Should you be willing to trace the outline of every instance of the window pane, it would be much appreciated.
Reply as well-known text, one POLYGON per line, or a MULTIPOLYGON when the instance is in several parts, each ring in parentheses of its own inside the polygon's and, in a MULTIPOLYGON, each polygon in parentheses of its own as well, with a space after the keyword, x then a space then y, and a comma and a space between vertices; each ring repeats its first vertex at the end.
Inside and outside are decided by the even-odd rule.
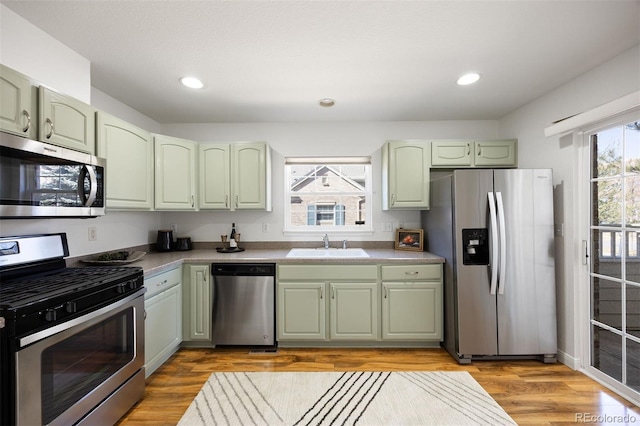
POLYGON ((626 126, 624 131, 625 145, 625 168, 627 173, 640 174, 640 122, 633 122, 635 123, 630 123, 626 126))
POLYGON ((593 220, 595 225, 620 225, 622 221, 621 207, 622 203, 622 179, 613 179, 611 180, 599 181, 593 183, 593 199, 596 207, 593 220))
POLYGON ((622 319, 621 306, 622 296, 620 283, 594 277, 592 288, 592 318, 597 321, 615 328, 621 330, 622 326, 622 319))
POLYGON ((593 347, 592 352, 592 364, 595 368, 599 369, 604 373, 619 381, 622 381, 622 338, 618 335, 593 325, 592 330, 592 343, 593 347))
POLYGON ((625 182, 625 199, 626 227, 636 227, 640 228, 640 175, 635 175, 626 177, 625 182))
MULTIPOLYGON (((637 337, 640 337, 640 286, 630 285, 626 285, 626 332, 637 337)), ((638 353, 638 361, 640 361, 640 353, 638 353)))
POLYGON ((640 344, 631 340, 632 339, 626 339, 627 367, 627 385, 636 390, 640 392, 640 344))
POLYGON ((594 170, 594 178, 612 176, 616 176, 620 174, 622 170, 622 142, 623 132, 621 127, 614 127, 614 128, 599 132, 596 137, 597 139, 595 151, 597 166, 594 170))
POLYGON ((309 165, 293 164, 285 166, 285 171, 288 175, 290 204, 289 206, 290 218, 287 226, 310 229, 317 226, 322 227, 353 227, 365 224, 368 206, 366 201, 370 194, 367 181, 370 177, 370 164, 326 164, 309 165))

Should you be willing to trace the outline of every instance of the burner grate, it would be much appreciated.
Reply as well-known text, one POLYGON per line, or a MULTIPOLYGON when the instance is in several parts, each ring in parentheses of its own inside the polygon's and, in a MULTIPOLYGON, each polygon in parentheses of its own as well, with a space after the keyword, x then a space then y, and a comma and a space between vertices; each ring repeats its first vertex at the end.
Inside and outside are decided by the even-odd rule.
POLYGON ((129 278, 138 267, 84 267, 82 268, 67 268, 34 275, 29 275, 8 280, 0 280, 0 305, 11 307, 16 307, 59 296, 64 294, 68 294, 129 278))

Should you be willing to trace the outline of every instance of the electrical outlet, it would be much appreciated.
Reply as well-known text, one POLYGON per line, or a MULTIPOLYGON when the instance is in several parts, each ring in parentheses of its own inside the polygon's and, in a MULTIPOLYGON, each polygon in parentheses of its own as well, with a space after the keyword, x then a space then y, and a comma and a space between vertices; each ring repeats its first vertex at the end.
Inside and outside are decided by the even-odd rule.
POLYGON ((383 231, 386 232, 392 232, 392 223, 384 223, 383 226, 383 231))
POLYGON ((262 226, 262 232, 266 233, 269 232, 269 223, 263 223, 262 226))
POLYGON ((97 228, 95 227, 89 227, 88 230, 88 241, 96 241, 97 239, 97 228))
POLYGON ((171 224, 170 226, 174 237, 178 236, 177 235, 178 230, 177 225, 178 224, 171 224))

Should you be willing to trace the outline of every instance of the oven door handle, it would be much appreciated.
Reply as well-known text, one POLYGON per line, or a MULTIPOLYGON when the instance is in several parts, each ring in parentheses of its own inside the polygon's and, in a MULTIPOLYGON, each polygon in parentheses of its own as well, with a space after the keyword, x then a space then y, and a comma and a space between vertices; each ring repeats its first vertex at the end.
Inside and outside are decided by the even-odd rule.
POLYGON ((138 297, 142 297, 146 289, 142 287, 141 289, 123 299, 117 301, 84 315, 46 329, 21 338, 18 341, 19 349, 52 336, 56 334, 91 320, 107 313, 130 302, 138 297))

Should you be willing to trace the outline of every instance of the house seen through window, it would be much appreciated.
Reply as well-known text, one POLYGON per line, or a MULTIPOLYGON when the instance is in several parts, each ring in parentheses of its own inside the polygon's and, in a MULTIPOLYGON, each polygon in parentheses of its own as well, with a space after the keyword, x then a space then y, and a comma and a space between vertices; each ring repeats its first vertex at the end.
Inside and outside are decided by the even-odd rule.
POLYGON ((341 231, 371 230, 371 167, 369 158, 344 158, 340 157, 324 158, 287 158, 285 163, 286 201, 286 229, 294 231, 341 231))

